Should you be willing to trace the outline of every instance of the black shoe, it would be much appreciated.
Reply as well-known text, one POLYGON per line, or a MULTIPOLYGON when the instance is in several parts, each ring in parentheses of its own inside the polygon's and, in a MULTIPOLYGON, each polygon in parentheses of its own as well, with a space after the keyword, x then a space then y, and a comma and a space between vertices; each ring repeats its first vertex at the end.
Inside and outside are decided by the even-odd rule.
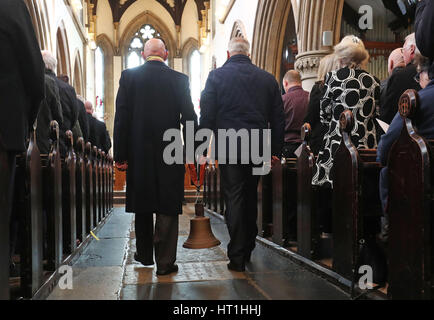
POLYGON ((229 262, 228 266, 227 264, 228 269, 236 272, 244 272, 245 270, 245 266, 243 265, 239 265, 232 262, 229 262))
POLYGON ((160 276, 168 275, 172 273, 174 273, 178 271, 178 266, 177 264, 173 264, 169 269, 165 270, 157 270, 156 274, 160 276))
POLYGON ((146 266, 150 266, 154 265, 154 261, 152 260, 146 261, 146 260, 141 258, 141 256, 140 258, 136 252, 134 255, 134 260, 141 263, 142 265, 146 266))

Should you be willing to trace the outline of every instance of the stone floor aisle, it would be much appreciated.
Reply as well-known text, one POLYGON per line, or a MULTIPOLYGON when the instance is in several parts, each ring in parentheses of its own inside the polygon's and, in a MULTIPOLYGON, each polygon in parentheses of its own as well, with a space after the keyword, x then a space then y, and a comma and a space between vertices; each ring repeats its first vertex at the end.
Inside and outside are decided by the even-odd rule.
POLYGON ((91 244, 73 267, 74 273, 74 290, 55 289, 48 299, 111 299, 134 300, 285 300, 308 299, 348 299, 348 294, 324 279, 289 260, 270 249, 258 244, 252 255, 252 261, 247 265, 244 273, 228 271, 226 249, 229 238, 226 227, 222 219, 211 216, 212 228, 215 235, 222 243, 219 247, 199 250, 191 250, 181 247, 189 235, 190 220, 194 215, 194 205, 184 206, 184 213, 180 218, 180 228, 178 246, 177 263, 179 267, 178 273, 161 277, 155 275, 156 268, 145 267, 133 260, 135 249, 134 215, 125 213, 124 208, 117 208, 98 234, 99 240, 91 244))

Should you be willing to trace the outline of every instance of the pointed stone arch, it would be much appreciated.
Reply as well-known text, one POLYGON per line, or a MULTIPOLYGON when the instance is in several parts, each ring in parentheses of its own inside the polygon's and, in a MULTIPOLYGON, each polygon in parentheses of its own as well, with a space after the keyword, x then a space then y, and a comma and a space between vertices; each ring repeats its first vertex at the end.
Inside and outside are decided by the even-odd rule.
POLYGON ((112 136, 113 132, 113 127, 115 110, 114 105, 114 65, 113 61, 115 53, 115 50, 112 42, 106 34, 99 34, 96 40, 97 47, 101 48, 104 55, 104 98, 105 114, 108 115, 108 119, 106 121, 107 129, 112 136))
POLYGON ((119 50, 118 54, 122 55, 124 67, 126 64, 126 59, 130 43, 134 35, 140 27, 146 24, 150 24, 157 29, 161 36, 166 42, 166 46, 169 52, 169 66, 173 67, 173 61, 176 54, 177 47, 176 42, 170 30, 164 22, 158 17, 151 12, 147 10, 142 13, 133 19, 128 25, 122 35, 119 42, 119 50))
POLYGON ((291 11, 291 0, 259 0, 255 23, 252 45, 252 60, 257 66, 275 75, 276 79, 280 79, 280 72, 281 66, 283 45, 288 17, 291 11))
POLYGON ((25 0, 25 3, 28 9, 32 22, 37 39, 40 46, 41 50, 46 50, 51 49, 50 32, 47 11, 46 3, 42 2, 43 5, 40 5, 40 2, 36 0, 25 0))
POLYGON ((71 66, 69 50, 69 45, 65 27, 63 20, 60 23, 56 33, 56 55, 58 64, 57 67, 57 74, 59 75, 63 74, 67 75, 71 80, 71 66))
POLYGON ((83 71, 81 59, 79 50, 77 49, 75 53, 74 65, 73 70, 74 70, 72 80, 72 86, 75 88, 76 94, 84 97, 84 90, 83 75, 83 71))
POLYGON ((238 37, 247 38, 247 32, 244 23, 240 20, 236 20, 234 23, 231 34, 231 39, 235 37, 238 37))
POLYGON ((199 50, 199 44, 198 40, 193 38, 189 38, 184 44, 182 48, 181 53, 183 61, 183 72, 188 75, 189 75, 190 65, 189 59, 191 54, 194 50, 199 50))

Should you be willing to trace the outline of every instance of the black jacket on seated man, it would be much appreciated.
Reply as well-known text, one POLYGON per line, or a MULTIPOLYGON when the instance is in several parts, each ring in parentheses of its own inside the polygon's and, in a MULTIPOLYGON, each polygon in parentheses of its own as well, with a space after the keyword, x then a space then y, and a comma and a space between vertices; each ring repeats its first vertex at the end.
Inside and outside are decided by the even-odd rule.
POLYGON ((99 150, 100 149, 106 153, 111 149, 111 140, 106 127, 105 123, 95 118, 91 115, 87 113, 86 115, 87 121, 89 124, 89 142, 91 142, 92 146, 96 146, 99 150))
POLYGON ((398 103, 401 96, 407 89, 413 89, 419 91, 421 88, 414 78, 417 74, 416 65, 410 63, 404 68, 393 72, 388 81, 386 92, 384 96, 382 94, 382 98, 380 106, 380 119, 385 122, 389 124, 391 123, 398 110, 398 103))
POLYGON ((84 104, 80 99, 77 99, 78 117, 79 124, 82 132, 82 136, 85 142, 89 142, 89 122, 84 104))
POLYGON ((50 151, 50 124, 52 120, 56 120, 61 128, 63 124, 63 118, 62 109, 60 101, 59 92, 57 85, 54 79, 53 79, 47 75, 45 77, 45 98, 42 102, 38 115, 37 119, 37 123, 36 134, 37 144, 41 154, 48 154, 50 151))
MULTIPOLYGON (((233 129, 237 131, 241 129, 264 129, 271 128, 271 155, 280 157, 283 145, 285 120, 282 98, 278 83, 272 75, 253 65, 249 57, 245 55, 239 54, 231 57, 222 67, 215 70, 210 73, 201 98, 201 109, 200 128, 207 128, 216 131, 220 129, 233 129)), ((246 261, 250 260, 251 253, 255 246, 255 241, 258 230, 256 225, 257 215, 257 189, 259 177, 252 174, 253 165, 242 165, 239 160, 237 164, 219 164, 226 207, 226 221, 231 240, 228 246, 228 256, 230 260, 229 269, 239 271, 244 271, 246 261)), ((261 149, 262 141, 262 136, 259 141, 258 149, 261 149)), ((238 157, 241 153, 238 147, 237 154, 232 157, 238 157)))
POLYGON ((60 149, 63 157, 66 153, 66 131, 70 130, 73 131, 75 125, 78 120, 78 115, 77 96, 74 88, 65 82, 57 78, 55 74, 51 70, 47 70, 48 76, 55 80, 57 85, 59 89, 59 94, 62 107, 63 118, 63 124, 60 128, 60 149))

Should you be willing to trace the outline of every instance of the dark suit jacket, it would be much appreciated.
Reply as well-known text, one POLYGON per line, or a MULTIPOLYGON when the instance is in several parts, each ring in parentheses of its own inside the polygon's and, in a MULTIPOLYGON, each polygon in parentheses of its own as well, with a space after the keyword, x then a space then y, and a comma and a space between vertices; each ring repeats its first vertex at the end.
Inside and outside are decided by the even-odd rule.
POLYGON ((321 123, 320 116, 320 100, 324 97, 325 93, 325 89, 324 85, 322 81, 319 81, 314 84, 310 93, 309 103, 306 116, 305 115, 304 122, 310 123, 312 131, 310 141, 310 145, 312 152, 316 155, 318 155, 324 136, 327 132, 328 128, 321 123))
POLYGON ((434 1, 430 0, 423 0, 418 3, 416 12, 415 25, 415 34, 417 46, 420 51, 424 56, 434 59, 434 40, 433 36, 434 32, 434 1))
MULTIPOLYGON (((207 128, 216 131, 220 129, 233 129, 237 131, 241 129, 267 129, 270 124, 271 132, 271 154, 280 157, 284 140, 284 130, 285 118, 283 110, 283 102, 278 83, 272 75, 253 65, 249 57, 242 55, 234 55, 222 67, 215 70, 210 73, 201 98, 201 109, 200 128, 207 128)), ((259 149, 262 150, 262 138, 261 136, 259 149)), ((218 140, 216 135, 216 150, 218 145, 218 140)))
POLYGON ((78 119, 84 141, 87 142, 89 141, 89 122, 84 104, 81 100, 77 99, 78 115, 78 119))
POLYGON ((37 120, 37 127, 36 132, 37 144, 41 154, 48 154, 50 151, 50 122, 53 120, 57 120, 59 127, 63 125, 63 118, 61 105, 60 101, 59 92, 57 85, 54 79, 53 79, 47 75, 45 77, 45 98, 42 102, 38 115, 37 120))
MULTIPOLYGON (((182 204, 184 192, 184 164, 166 165, 162 154, 171 141, 163 141, 164 133, 170 129, 180 129, 181 122, 185 125, 187 121, 192 121, 197 127, 197 117, 191 100, 188 77, 171 69, 163 63, 158 61, 151 61, 137 68, 126 70, 122 73, 116 104, 116 111, 114 129, 114 161, 119 162, 128 161, 127 182, 127 199, 126 210, 130 212, 150 214, 154 213, 172 215, 182 214, 182 204)), ((182 138, 179 133, 178 142, 182 138)), ((181 155, 183 150, 181 145, 181 155)))
POLYGON ((44 96, 44 65, 29 13, 26 6, 22 0, 0 0, 0 120, 0 140, 8 152, 23 152, 26 148, 26 140, 29 135, 29 129, 36 119, 40 104, 44 96))
POLYGON ((63 119, 63 124, 60 128, 60 150, 63 157, 66 153, 66 143, 65 145, 66 137, 66 131, 71 130, 72 132, 75 125, 78 120, 77 96, 74 88, 68 84, 61 80, 57 78, 53 72, 48 70, 47 73, 52 79, 54 79, 59 89, 59 94, 62 107, 63 119))
POLYGON ((111 140, 106 127, 105 123, 95 118, 91 115, 87 113, 86 115, 87 121, 89 124, 89 140, 93 146, 95 146, 103 151, 107 153, 111 148, 111 140))
POLYGON ((392 73, 388 81, 387 87, 384 99, 380 105, 380 119, 389 124, 390 124, 398 110, 398 103, 401 96, 407 89, 414 89, 418 91, 422 88, 420 86, 414 79, 417 73, 416 66, 413 64, 409 64, 404 68, 392 73))

